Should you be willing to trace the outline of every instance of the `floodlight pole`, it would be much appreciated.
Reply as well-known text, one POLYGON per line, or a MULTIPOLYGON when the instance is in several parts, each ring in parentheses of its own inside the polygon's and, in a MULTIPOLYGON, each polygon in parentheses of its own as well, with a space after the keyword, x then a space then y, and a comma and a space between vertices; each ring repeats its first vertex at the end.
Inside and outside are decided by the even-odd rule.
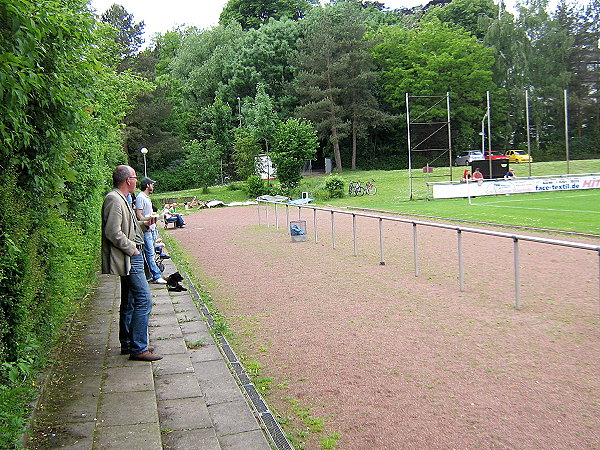
POLYGON ((532 174, 531 171, 531 151, 530 130, 530 126, 529 105, 529 101, 528 90, 525 90, 526 113, 527 136, 527 146, 529 159, 528 164, 529 172, 529 176, 530 178, 532 174))
POLYGON ((487 117, 488 139, 488 146, 489 168, 489 178, 492 179, 492 165, 491 142, 491 118, 490 95, 490 91, 488 90, 486 95, 487 99, 487 117))
POLYGON ((564 91, 564 109, 565 131, 565 142, 566 156, 567 170, 567 174, 571 173, 570 172, 569 163, 570 163, 569 152, 569 138, 568 115, 568 93, 566 88, 564 91))
POLYGON ((406 96, 406 100, 407 122, 407 129, 408 151, 408 159, 409 181, 409 191, 410 195, 409 197, 411 201, 413 198, 413 183, 412 176, 411 145, 410 120, 409 94, 407 91, 406 96))
POLYGON ((454 180, 453 179, 452 168, 452 142, 451 127, 450 104, 450 92, 447 92, 447 111, 448 133, 448 139, 449 157, 450 177, 450 181, 454 180))

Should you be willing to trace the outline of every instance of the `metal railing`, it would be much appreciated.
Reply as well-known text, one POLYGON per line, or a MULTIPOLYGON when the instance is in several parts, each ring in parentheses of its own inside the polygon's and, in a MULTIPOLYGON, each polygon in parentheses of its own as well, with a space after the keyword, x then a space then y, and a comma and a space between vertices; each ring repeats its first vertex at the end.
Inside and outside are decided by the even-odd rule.
POLYGON ((383 225, 383 221, 398 222, 412 224, 413 236, 413 261, 415 276, 419 276, 419 253, 417 227, 422 226, 456 231, 457 238, 459 284, 460 291, 465 291, 462 245, 462 233, 472 233, 509 239, 513 240, 514 266, 515 308, 521 310, 521 303, 519 257, 519 241, 525 241, 593 251, 598 254, 599 269, 598 273, 599 315, 600 313, 600 245, 590 244, 509 233, 455 225, 430 222, 352 211, 338 210, 308 205, 293 205, 285 203, 259 200, 257 209, 258 213, 258 224, 261 225, 261 203, 264 203, 266 226, 270 227, 270 209, 274 210, 276 230, 280 228, 278 208, 285 207, 287 232, 289 232, 290 212, 289 208, 294 207, 298 209, 298 220, 301 220, 302 209, 313 210, 314 242, 318 243, 318 232, 317 211, 329 212, 331 217, 331 226, 332 248, 336 249, 335 214, 352 215, 353 242, 354 256, 358 256, 358 248, 356 218, 363 217, 377 219, 379 223, 380 264, 385 266, 385 255, 383 225))

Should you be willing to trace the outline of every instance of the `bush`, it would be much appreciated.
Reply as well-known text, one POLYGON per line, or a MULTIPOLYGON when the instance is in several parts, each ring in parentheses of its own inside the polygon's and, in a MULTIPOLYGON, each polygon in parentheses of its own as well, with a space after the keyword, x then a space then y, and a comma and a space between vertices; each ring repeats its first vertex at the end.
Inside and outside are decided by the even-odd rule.
POLYGON ((245 189, 244 188, 244 184, 241 182, 232 182, 227 185, 227 190, 233 191, 237 191, 245 189))
POLYGON ((268 193, 268 189, 265 185, 264 180, 260 176, 256 175, 252 175, 247 178, 246 183, 246 190, 250 198, 255 198, 268 193))
POLYGON ((343 198, 345 194, 345 186, 344 181, 341 177, 334 175, 328 177, 325 184, 325 188, 329 195, 329 198, 343 198))

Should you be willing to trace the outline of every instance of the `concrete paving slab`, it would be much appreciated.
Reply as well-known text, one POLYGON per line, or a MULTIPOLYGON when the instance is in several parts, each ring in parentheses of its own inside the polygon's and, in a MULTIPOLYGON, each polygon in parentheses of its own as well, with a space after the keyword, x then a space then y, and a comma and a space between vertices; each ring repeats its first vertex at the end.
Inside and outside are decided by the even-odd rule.
POLYGON ((197 332, 195 333, 188 333, 184 334, 183 338, 187 348, 192 349, 196 347, 202 347, 214 344, 214 342, 210 334, 206 333, 197 332))
POLYGON ((173 327, 179 325, 176 317, 172 315, 156 315, 150 317, 149 327, 173 327))
POLYGON ((158 423, 153 423, 149 424, 143 424, 132 426, 112 426, 97 428, 94 440, 94 449, 145 450, 158 450, 162 449, 162 442, 158 423))
POLYGON ((140 391, 136 392, 110 393, 100 395, 100 403, 98 415, 98 427, 105 427, 119 425, 130 425, 154 423, 158 423, 158 416, 156 402, 156 397, 154 391, 140 391))
POLYGON ((182 337, 181 329, 177 323, 173 325, 156 327, 149 328, 149 335, 153 340, 160 339, 165 339, 178 337, 182 337))
MULTIPOLYGON (((203 319, 199 320, 190 322, 180 323, 181 330, 183 334, 188 334, 192 333, 205 332, 210 336, 206 323, 203 319)), ((212 336, 211 339, 212 341, 212 336)))
POLYGON ((44 414, 47 420, 53 423, 62 423, 93 422, 96 418, 100 393, 101 375, 77 377, 64 383, 62 387, 55 397, 46 405, 44 414))
POLYGON ((188 310, 192 310, 197 309, 197 308, 193 300, 190 296, 191 295, 181 295, 176 298, 172 298, 172 305, 173 303, 175 309, 188 310))
POLYGON ((210 428, 206 429, 202 429, 181 431, 176 431, 167 433, 163 433, 163 444, 165 450, 188 450, 192 449, 213 450, 220 450, 221 448, 214 430, 215 429, 210 428))
POLYGON ((184 374, 178 374, 162 375, 156 376, 155 380, 156 398, 160 401, 165 400, 195 397, 202 397, 202 392, 194 373, 186 373, 184 374))
POLYGON ((152 309, 151 314, 173 314, 174 312, 173 306, 171 302, 164 302, 166 303, 162 303, 153 305, 152 309))
POLYGON ((48 449, 55 448, 61 448, 73 450, 88 450, 92 448, 95 423, 89 422, 87 423, 67 423, 54 426, 47 432, 43 438, 37 440, 28 447, 31 448, 48 449))
POLYGON ((206 404, 203 397, 196 397, 192 398, 178 399, 160 401, 158 406, 159 418, 162 429, 167 428, 173 430, 185 430, 203 428, 209 428, 213 426, 206 404))
POLYGON ((196 310, 187 310, 185 311, 180 313, 176 313, 176 317, 177 317, 179 323, 185 323, 193 321, 202 321, 202 315, 196 310))
POLYGON ((196 375, 203 393, 209 406, 215 404, 241 400, 245 400, 237 384, 231 375, 228 368, 223 361, 206 361, 208 362, 193 363, 196 375))
POLYGON ((244 399, 237 401, 217 404, 208 406, 209 413, 214 425, 216 433, 219 437, 229 435, 245 432, 258 430, 262 432, 260 427, 255 417, 250 410, 244 399))
POLYGON ((129 355, 121 355, 120 352, 120 347, 112 350, 108 353, 107 353, 104 364, 105 368, 118 367, 133 367, 147 363, 140 361, 135 361, 129 360, 129 355))
POLYGON ((222 450, 267 450, 271 448, 262 430, 258 430, 256 431, 251 431, 223 436, 218 436, 219 441, 222 450))
POLYGON ((155 346, 155 352, 161 355, 174 354, 179 354, 186 353, 187 349, 182 337, 176 337, 178 338, 166 339, 151 339, 151 343, 155 346))
POLYGON ((134 366, 117 367, 109 368, 104 371, 105 379, 102 388, 102 393, 130 392, 152 390, 154 389, 154 384, 152 366, 147 364, 139 364, 134 366))
POLYGON ((201 362, 214 361, 222 361, 222 355, 216 344, 212 343, 209 345, 195 349, 189 350, 190 355, 192 362, 197 363, 201 362))
POLYGON ((153 368, 153 372, 156 376, 173 374, 184 373, 193 373, 194 369, 189 354, 185 353, 186 354, 169 354, 163 355, 163 359, 152 363, 153 368))

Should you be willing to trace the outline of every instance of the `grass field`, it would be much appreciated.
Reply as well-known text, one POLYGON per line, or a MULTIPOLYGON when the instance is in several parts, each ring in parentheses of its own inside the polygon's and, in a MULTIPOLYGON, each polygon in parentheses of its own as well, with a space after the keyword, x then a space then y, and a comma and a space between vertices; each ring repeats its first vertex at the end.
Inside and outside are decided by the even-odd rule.
MULTIPOLYGON (((427 201, 426 181, 441 181, 448 180, 449 168, 435 169, 433 176, 444 173, 445 177, 428 177, 419 170, 413 170, 413 196, 416 200, 409 201, 409 179, 407 170, 387 171, 345 171, 340 175, 347 183, 352 180, 374 180, 379 192, 375 196, 347 197, 318 202, 318 206, 355 207, 439 217, 461 219, 571 231, 595 234, 600 234, 600 189, 579 191, 521 194, 506 196, 482 197, 474 198, 471 205, 464 199, 446 199, 427 201)), ((217 199, 226 202, 247 200, 245 193, 239 190, 230 190, 223 186, 211 188, 209 194, 202 194, 200 190, 194 190, 154 194, 155 199, 194 196, 203 200, 217 199)), ((566 162, 542 162, 531 164, 532 176, 557 175, 566 173, 566 162)), ((579 160, 570 162, 570 173, 600 173, 600 159, 596 160, 579 160)), ((304 178, 299 189, 310 192, 317 192, 323 189, 326 179, 325 175, 315 175, 304 178)), ((529 165, 514 165, 518 176, 527 176, 529 172, 529 165)), ((453 170, 453 180, 459 179, 464 168, 456 166, 453 170)))

